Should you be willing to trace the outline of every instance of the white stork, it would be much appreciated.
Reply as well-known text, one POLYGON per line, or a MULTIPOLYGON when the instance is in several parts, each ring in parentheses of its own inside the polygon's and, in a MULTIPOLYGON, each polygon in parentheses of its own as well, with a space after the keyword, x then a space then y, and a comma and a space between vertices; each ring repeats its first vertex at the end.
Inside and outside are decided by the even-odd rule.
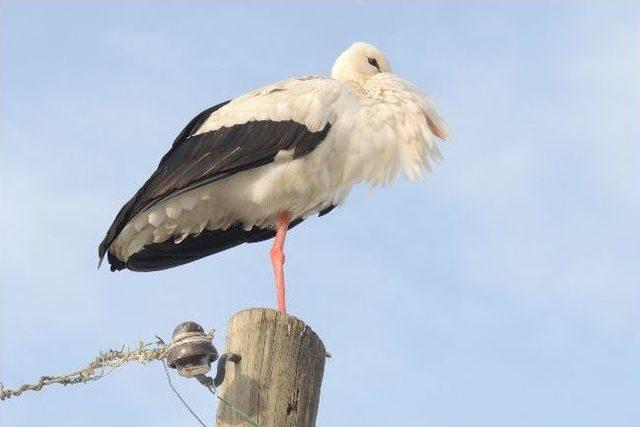
POLYGON ((409 179, 421 177, 424 169, 429 170, 429 161, 442 159, 433 137, 445 139, 448 134, 446 124, 436 111, 434 102, 413 85, 392 74, 388 60, 375 46, 360 42, 352 45, 336 59, 331 78, 314 76, 293 78, 266 86, 201 112, 182 130, 149 179, 120 210, 99 247, 100 262, 106 254, 112 270, 154 271, 178 266, 244 243, 262 241, 275 237, 270 254, 275 276, 278 310, 285 312, 284 257, 283 247, 287 230, 315 214, 323 215, 342 203, 355 183, 364 181, 372 185, 391 183, 400 168, 409 179))

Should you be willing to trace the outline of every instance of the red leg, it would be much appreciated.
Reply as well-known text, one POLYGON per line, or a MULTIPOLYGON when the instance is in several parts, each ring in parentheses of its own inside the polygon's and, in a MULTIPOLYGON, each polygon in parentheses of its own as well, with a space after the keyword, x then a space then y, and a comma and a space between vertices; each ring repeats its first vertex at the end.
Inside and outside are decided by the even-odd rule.
POLYGON ((286 235, 291 217, 290 213, 284 213, 279 216, 278 226, 273 245, 270 252, 270 256, 274 271, 275 276, 278 311, 282 312, 286 312, 284 274, 283 267, 285 260, 285 255, 283 249, 286 235))

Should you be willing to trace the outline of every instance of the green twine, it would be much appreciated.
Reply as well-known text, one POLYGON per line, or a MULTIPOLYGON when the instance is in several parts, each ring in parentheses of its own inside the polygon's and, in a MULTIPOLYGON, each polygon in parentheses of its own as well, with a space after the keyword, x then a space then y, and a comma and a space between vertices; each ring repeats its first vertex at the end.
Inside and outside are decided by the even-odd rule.
MULTIPOLYGON (((248 415, 238 408, 233 404, 217 394, 215 386, 207 386, 208 390, 225 405, 229 407, 243 418, 247 422, 254 427, 260 427, 256 422, 251 419, 248 415)), ((165 371, 169 386, 174 393, 175 393, 182 403, 186 408, 196 419, 203 427, 206 427, 206 424, 202 421, 188 404, 178 391, 174 386, 166 364, 164 360, 162 360, 163 366, 165 371)))
POLYGON ((206 388, 216 397, 224 404, 230 408, 242 417, 249 424, 254 427, 260 427, 256 422, 252 420, 249 416, 230 402, 225 399, 218 394, 217 394, 215 386, 210 386, 206 388))

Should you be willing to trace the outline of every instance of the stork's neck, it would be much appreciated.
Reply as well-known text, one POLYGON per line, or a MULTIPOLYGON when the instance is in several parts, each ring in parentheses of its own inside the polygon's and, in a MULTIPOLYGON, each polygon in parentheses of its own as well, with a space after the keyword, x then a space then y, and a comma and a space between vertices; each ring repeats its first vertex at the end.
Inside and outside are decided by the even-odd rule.
POLYGON ((401 168, 409 179, 421 177, 423 169, 428 169, 429 165, 428 159, 435 160, 439 158, 439 152, 433 138, 433 132, 430 128, 429 120, 440 123, 432 102, 413 85, 390 73, 379 73, 361 82, 347 83, 352 86, 360 104, 353 123, 351 136, 348 141, 350 153, 357 153, 347 157, 343 181, 348 182, 366 181, 373 185, 390 183, 401 168))
POLYGON ((387 89, 394 89, 386 87, 385 83, 379 79, 370 77, 363 77, 357 75, 343 81, 354 89, 358 93, 366 98, 373 100, 382 100, 381 97, 382 92, 387 89))
POLYGON ((337 79, 345 83, 357 91, 365 94, 366 78, 358 74, 351 74, 337 79))

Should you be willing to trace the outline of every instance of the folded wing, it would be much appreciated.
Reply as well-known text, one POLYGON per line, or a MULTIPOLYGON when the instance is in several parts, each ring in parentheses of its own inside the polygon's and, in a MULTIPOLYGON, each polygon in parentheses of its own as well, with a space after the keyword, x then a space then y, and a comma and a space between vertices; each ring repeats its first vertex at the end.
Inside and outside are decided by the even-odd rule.
MULTIPOLYGON (((326 137, 331 127, 329 109, 330 101, 338 97, 336 93, 339 89, 324 79, 294 79, 264 88, 232 101, 219 104, 200 113, 183 129, 161 161, 157 169, 139 190, 120 210, 99 247, 99 256, 101 261, 111 245, 123 229, 136 215, 169 198, 243 171, 270 164, 281 150, 292 150, 294 159, 308 154, 326 137)), ((184 262, 173 261, 177 265, 195 259, 193 251, 203 254, 216 238, 223 243, 220 248, 233 246, 234 236, 222 236, 219 229, 204 234, 193 248, 187 248, 189 242, 184 242, 184 262)), ((163 246, 155 246, 155 252, 147 252, 145 260, 141 259, 142 264, 154 264, 147 259, 151 254, 166 258, 176 243, 164 241, 163 246)), ((272 233, 262 230, 249 236, 240 229, 229 232, 244 241, 263 240, 270 237, 272 233)), ((109 253, 109 261, 115 269, 130 267, 109 253)), ((172 267, 172 261, 168 260, 164 268, 172 267)))

